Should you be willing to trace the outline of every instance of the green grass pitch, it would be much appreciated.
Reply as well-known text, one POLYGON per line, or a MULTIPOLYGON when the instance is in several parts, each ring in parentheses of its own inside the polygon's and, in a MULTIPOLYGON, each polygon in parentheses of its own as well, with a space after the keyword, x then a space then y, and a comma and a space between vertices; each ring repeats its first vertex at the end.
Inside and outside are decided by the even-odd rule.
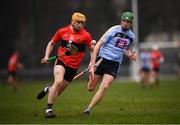
POLYGON ((82 112, 86 107, 92 98, 95 92, 87 92, 86 87, 87 81, 82 81, 74 80, 71 84, 57 99, 54 106, 54 111, 57 116, 53 119, 44 119, 45 106, 46 107, 47 96, 40 101, 36 100, 36 94, 43 88, 47 81, 35 82, 28 82, 21 83, 17 92, 15 94, 9 86, 4 86, 0 83, 0 124, 8 123, 23 124, 49 124, 53 123, 60 124, 120 124, 129 124, 133 123, 144 124, 149 123, 162 124, 166 124, 171 123, 176 124, 180 123, 180 80, 167 80, 161 81, 160 87, 156 87, 149 89, 141 89, 139 84, 131 82, 124 83, 120 81, 116 81, 111 85, 103 99, 91 113, 89 117, 83 117, 82 112))

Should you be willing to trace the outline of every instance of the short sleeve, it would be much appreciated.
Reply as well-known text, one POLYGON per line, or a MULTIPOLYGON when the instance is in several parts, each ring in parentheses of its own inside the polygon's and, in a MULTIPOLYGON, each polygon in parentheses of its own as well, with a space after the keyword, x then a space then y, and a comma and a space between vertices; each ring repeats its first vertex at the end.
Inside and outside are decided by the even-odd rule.
POLYGON ((92 43, 92 38, 90 34, 88 32, 87 35, 87 46, 90 48, 92 44, 91 41, 92 43))
POLYGON ((106 31, 102 37, 101 38, 102 41, 105 42, 110 40, 113 36, 112 35, 115 27, 114 26, 112 27, 106 31))
POLYGON ((54 44, 58 42, 56 41, 59 41, 61 39, 62 31, 63 30, 59 29, 52 38, 54 44))

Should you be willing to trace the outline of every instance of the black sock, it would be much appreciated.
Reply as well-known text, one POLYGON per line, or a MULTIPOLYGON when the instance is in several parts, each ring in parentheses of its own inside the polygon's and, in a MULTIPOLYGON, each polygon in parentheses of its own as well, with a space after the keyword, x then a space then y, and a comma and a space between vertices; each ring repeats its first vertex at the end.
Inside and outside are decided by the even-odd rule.
POLYGON ((48 102, 46 109, 52 109, 53 105, 54 104, 49 104, 48 102))

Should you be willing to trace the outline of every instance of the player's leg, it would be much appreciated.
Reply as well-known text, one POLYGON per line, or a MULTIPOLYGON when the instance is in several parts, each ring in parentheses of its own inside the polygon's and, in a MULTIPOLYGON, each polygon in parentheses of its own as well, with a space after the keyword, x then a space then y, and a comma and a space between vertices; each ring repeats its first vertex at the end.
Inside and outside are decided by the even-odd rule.
MULTIPOLYGON (((61 83, 61 84, 57 86, 58 90, 55 94, 54 92, 53 99, 52 101, 52 97, 47 96, 49 97, 47 98, 51 100, 48 100, 46 111, 45 116, 45 118, 54 118, 55 116, 55 115, 52 110, 52 107, 56 97, 60 95, 65 89, 69 84, 69 82, 65 80, 61 83)), ((50 93, 51 92, 55 90, 51 89, 53 88, 53 86, 49 88, 50 93)))
POLYGON ((101 63, 97 68, 95 72, 96 75, 102 76, 102 80, 97 92, 96 93, 88 106, 85 110, 84 109, 83 115, 88 115, 92 109, 96 106, 99 101, 103 98, 104 94, 114 79, 115 79, 119 69, 119 63, 117 62, 105 59, 103 59, 101 63))
POLYGON ((17 77, 15 76, 14 75, 12 85, 14 93, 15 91, 16 93, 18 85, 17 81, 17 77))
POLYGON ((95 73, 94 78, 90 77, 87 85, 87 90, 89 91, 93 91, 102 77, 103 76, 97 75, 95 73))
POLYGON ((11 87, 15 76, 15 72, 13 71, 8 71, 8 77, 7 82, 11 87))
POLYGON ((95 95, 88 106, 88 108, 84 110, 83 115, 89 115, 90 111, 100 102, 104 95, 107 89, 111 84, 114 79, 114 76, 108 74, 104 74, 103 77, 101 84, 99 87, 99 88, 95 95))
POLYGON ((90 75, 87 86, 88 91, 93 91, 97 85, 100 80, 101 80, 104 73, 104 60, 101 59, 103 58, 98 57, 96 60, 96 62, 100 61, 100 62, 95 68, 94 77, 93 79, 90 75))
POLYGON ((64 79, 62 83, 59 87, 59 89, 57 95, 60 95, 65 89, 69 84, 70 83, 71 83, 77 72, 77 69, 69 68, 71 67, 66 67, 65 70, 66 70, 64 75, 64 79))
POLYGON ((49 93, 49 89, 51 88, 50 84, 46 85, 43 89, 44 90, 41 90, 38 94, 36 98, 39 100, 41 100, 44 96, 45 98, 45 95, 49 93))
POLYGON ((92 100, 88 107, 92 108, 91 109, 95 107, 98 102, 102 99, 107 89, 111 84, 114 79, 114 77, 113 76, 108 74, 104 74, 103 79, 100 85, 98 90, 92 100))
POLYGON ((60 85, 57 93, 56 96, 59 96, 66 88, 69 84, 69 82, 65 80, 64 80, 61 85, 60 85))
POLYGON ((156 68, 154 72, 155 72, 155 84, 158 86, 160 82, 159 81, 160 77, 159 79, 160 75, 159 72, 159 68, 156 68))
POLYGON ((150 79, 151 83, 155 84, 153 83, 155 83, 155 78, 156 72, 155 74, 155 69, 153 68, 150 73, 151 75, 151 79, 150 77, 151 81, 150 79))
POLYGON ((159 68, 153 68, 153 69, 151 73, 151 77, 153 78, 151 78, 152 86, 157 85, 159 85, 159 68))
POLYGON ((8 75, 8 79, 7 82, 10 86, 12 84, 13 80, 13 79, 12 75, 8 75))
POLYGON ((64 79, 65 69, 62 65, 56 65, 54 68, 54 79, 55 79, 53 84, 49 90, 48 97, 48 99, 47 104, 45 117, 47 118, 51 118, 55 117, 55 116, 52 111, 53 104, 55 100, 60 87, 64 79))
POLYGON ((53 114, 52 111, 52 105, 58 95, 60 95, 65 89, 73 79, 77 72, 77 69, 72 69, 74 68, 67 67, 63 65, 64 66, 59 65, 62 67, 58 67, 63 69, 58 69, 57 73, 55 69, 54 77, 55 75, 55 82, 51 88, 49 90, 48 100, 47 109, 46 111, 50 109, 51 109, 51 111, 50 116, 49 113, 46 113, 46 118, 51 118, 52 115, 51 114, 53 114), (53 91, 53 86, 56 86, 54 88, 56 89, 54 90, 53 91), (59 72, 61 74, 61 78, 59 74, 59 72), (50 94, 52 94, 51 96, 50 98, 50 94), (57 85, 56 83, 57 80, 57 85))
MULTIPOLYGON (((47 87, 46 87, 38 94, 37 99, 41 100, 39 99, 41 99, 50 91, 51 87, 49 84, 47 87), (43 96, 43 97, 42 98, 42 96, 43 96)), ((59 87, 58 91, 56 95, 57 96, 61 94, 69 84, 70 83, 66 81, 66 83, 64 80, 63 82, 59 87)))
MULTIPOLYGON (((41 90, 38 94, 36 98, 39 100, 43 98, 44 97, 46 97, 44 96, 48 94, 50 89, 51 89, 52 85, 51 87, 49 83, 48 85, 47 85, 42 89, 44 90, 41 90)), ((65 67, 64 63, 62 61, 58 60, 55 62, 54 71, 55 72, 55 69, 56 65, 61 65, 59 66, 65 67)), ((61 80, 63 76, 64 79, 64 74, 65 73, 61 74, 61 80)), ((58 95, 58 92, 55 94, 58 95)), ((55 75, 55 74, 54 72, 54 77, 55 75)), ((63 68, 63 70, 64 70, 64 69, 63 68)))
POLYGON ((140 72, 141 82, 141 87, 144 88, 145 88, 145 72, 142 68, 140 72))
POLYGON ((141 77, 141 86, 143 89, 148 87, 150 78, 150 69, 146 68, 142 68, 140 73, 141 77))
MULTIPOLYGON (((54 102, 56 97, 60 95, 65 89, 69 84, 69 82, 65 80, 62 82, 60 82, 62 83, 57 86, 58 90, 55 94, 54 92, 53 98, 54 100, 52 101, 50 100, 51 101, 48 100, 46 111, 45 116, 45 118, 54 118, 55 116, 55 115, 52 110, 52 107, 54 102)), ((49 92, 56 91, 51 88, 53 88, 53 86, 49 88, 49 92)), ((48 98, 49 99, 49 95, 48 98)))
MULTIPOLYGON (((46 94, 48 94, 51 89, 51 86, 48 84, 39 94, 38 92, 37 99, 39 100, 43 98, 46 94)), ((60 95, 61 93, 62 92, 63 92, 65 88, 69 85, 69 82, 65 80, 62 82, 63 83, 59 85, 58 92, 57 91, 56 96, 60 95)))
POLYGON ((151 74, 150 71, 146 71, 145 79, 145 83, 146 87, 148 87, 150 83, 150 78, 151 74))
POLYGON ((16 72, 14 71, 10 71, 9 73, 8 80, 8 84, 12 87, 15 92, 17 91, 17 83, 16 72))

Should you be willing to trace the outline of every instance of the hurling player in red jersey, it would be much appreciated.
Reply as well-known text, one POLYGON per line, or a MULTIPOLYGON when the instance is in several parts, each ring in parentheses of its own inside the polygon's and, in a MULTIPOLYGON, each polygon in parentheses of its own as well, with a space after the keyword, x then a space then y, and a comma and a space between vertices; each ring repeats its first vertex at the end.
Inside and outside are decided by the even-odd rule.
POLYGON ((8 66, 8 82, 13 88, 15 92, 17 89, 17 82, 16 73, 18 68, 21 69, 23 68, 23 66, 21 62, 19 60, 19 54, 16 50, 10 57, 9 59, 8 66))
POLYGON ((162 64, 164 62, 164 58, 162 54, 158 49, 158 46, 156 45, 154 45, 151 52, 151 58, 152 62, 151 60, 152 65, 151 63, 152 67, 152 78, 154 79, 152 79, 156 85, 159 85, 159 80, 160 74, 159 74, 161 62, 162 64))
POLYGON ((84 57, 86 46, 89 48, 90 52, 90 56, 92 56, 93 48, 94 50, 94 45, 91 43, 92 39, 90 33, 87 32, 84 28, 84 27, 86 20, 86 16, 82 14, 77 12, 72 15, 72 20, 71 25, 59 29, 48 44, 46 50, 44 58, 40 61, 43 63, 47 62, 52 49, 54 45, 58 42, 62 43, 57 52, 57 55, 67 52, 68 43, 71 42, 71 44, 75 46, 77 49, 77 53, 76 53, 72 55, 70 53, 65 56, 58 58, 55 63, 54 70, 54 82, 52 86, 48 86, 43 89, 37 96, 37 99, 42 99, 48 92, 47 108, 46 106, 45 118, 51 118, 55 117, 55 115, 52 110, 53 104, 54 103, 57 96, 60 95, 73 79, 77 72, 77 70, 80 66, 83 57, 84 57))

